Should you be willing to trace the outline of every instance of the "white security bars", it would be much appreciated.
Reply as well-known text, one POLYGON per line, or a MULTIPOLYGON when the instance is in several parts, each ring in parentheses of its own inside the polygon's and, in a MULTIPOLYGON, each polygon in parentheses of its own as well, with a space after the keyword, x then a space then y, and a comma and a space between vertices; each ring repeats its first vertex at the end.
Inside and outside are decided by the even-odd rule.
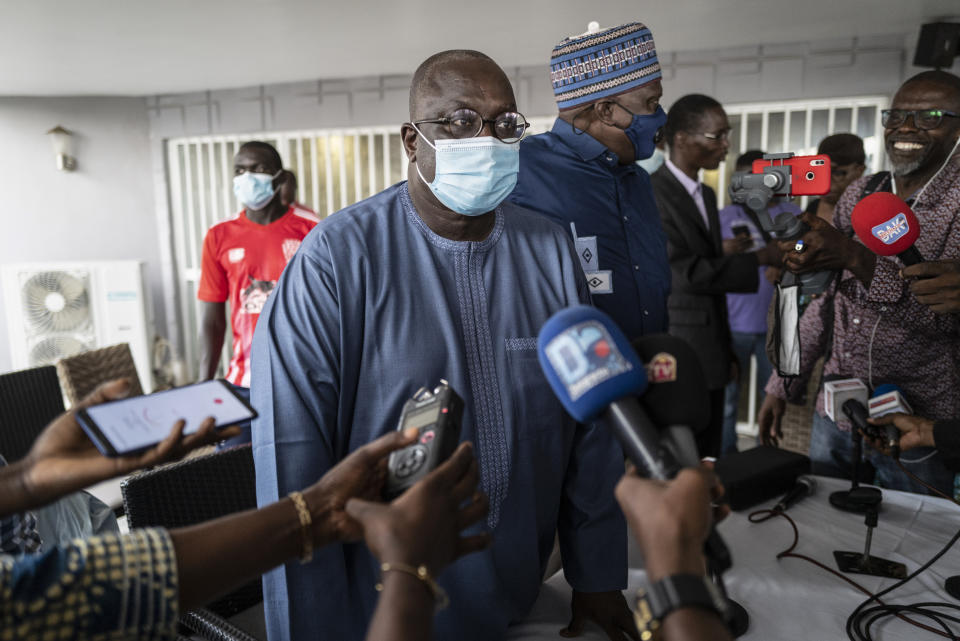
POLYGON ((748 150, 759 149, 769 153, 793 152, 797 155, 814 154, 821 139, 833 133, 854 133, 864 139, 867 173, 879 171, 883 165, 883 142, 880 110, 889 105, 889 98, 882 96, 793 101, 776 103, 751 103, 724 105, 732 128, 730 134, 730 149, 726 161, 714 172, 705 172, 704 182, 716 188, 720 208, 729 203, 727 189, 736 157, 748 150))
MULTIPOLYGON (((285 164, 298 178, 297 200, 324 217, 406 178, 407 160, 400 142, 399 125, 374 127, 275 132, 168 139, 166 146, 176 273, 180 294, 180 317, 187 370, 194 377, 197 370, 198 303, 195 298, 200 276, 200 260, 203 236, 210 226, 235 214, 240 208, 232 193, 233 157, 240 145, 247 140, 264 140, 276 146, 285 164)), ((790 151, 800 154, 814 153, 819 140, 833 132, 853 132, 865 139, 868 171, 877 171, 882 165, 882 131, 879 112, 889 102, 885 96, 770 103, 733 104, 725 107, 732 125, 730 154, 718 170, 704 173, 704 182, 716 187, 721 208, 728 202, 726 187, 735 157, 747 149, 759 148, 769 152, 790 151)), ((550 129, 554 116, 530 118, 532 135, 550 129)), ((229 334, 225 343, 224 368, 231 343, 229 334)), ((755 416, 755 402, 751 391, 750 417, 755 416)), ((752 419, 746 430, 755 431, 752 419)))
MULTIPOLYGON (((322 218, 372 195, 407 177, 407 159, 401 144, 399 126, 280 132, 267 132, 239 135, 176 138, 167 141, 167 166, 174 245, 174 254, 180 298, 180 319, 184 341, 184 356, 191 379, 197 375, 199 312, 196 294, 200 279, 202 242, 207 229, 215 223, 229 218, 241 209, 232 191, 233 157, 242 143, 249 140, 262 140, 273 144, 281 155, 284 166, 295 174, 298 180, 297 200, 317 213, 322 218)), ((554 117, 531 119, 533 133, 541 132, 552 126, 554 117)), ((226 372, 232 339, 227 331, 222 366, 226 372)))

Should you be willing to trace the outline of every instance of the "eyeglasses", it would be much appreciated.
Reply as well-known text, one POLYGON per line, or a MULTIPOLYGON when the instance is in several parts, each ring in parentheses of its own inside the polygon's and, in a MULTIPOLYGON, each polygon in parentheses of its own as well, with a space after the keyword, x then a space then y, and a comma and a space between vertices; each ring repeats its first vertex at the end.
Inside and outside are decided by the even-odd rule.
POLYGON ((886 109, 881 111, 882 118, 881 121, 884 127, 890 129, 894 129, 903 125, 906 121, 908 117, 912 116, 916 128, 923 130, 930 130, 938 128, 941 124, 944 117, 960 117, 960 114, 951 111, 938 109, 914 110, 892 109, 886 109))
POLYGON ((709 140, 716 142, 717 141, 725 141, 729 140, 731 129, 727 128, 715 133, 709 132, 698 132, 698 135, 701 135, 709 140))
POLYGON ((520 141, 524 136, 530 125, 522 114, 514 112, 505 112, 492 119, 485 119, 477 112, 468 108, 461 108, 442 118, 417 120, 412 124, 436 124, 443 125, 450 137, 459 139, 464 138, 477 137, 482 131, 485 123, 490 123, 494 137, 506 143, 515 143, 520 141))

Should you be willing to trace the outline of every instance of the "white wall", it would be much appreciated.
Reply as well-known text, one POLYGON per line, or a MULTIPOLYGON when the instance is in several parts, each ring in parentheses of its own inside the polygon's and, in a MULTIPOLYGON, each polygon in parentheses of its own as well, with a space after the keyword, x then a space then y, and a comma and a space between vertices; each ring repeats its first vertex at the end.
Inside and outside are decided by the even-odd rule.
MULTIPOLYGON (((147 261, 157 329, 180 345, 175 285, 169 241, 167 191, 164 162, 164 141, 172 137, 353 126, 399 124, 406 119, 409 76, 386 76, 327 81, 318 80, 142 98, 0 98, 0 140, 6 153, 0 155, 0 210, 8 231, 0 236, 0 261, 133 258, 147 261), (49 144, 42 133, 59 123, 78 133, 78 172, 57 173, 49 144)), ((690 52, 659 52, 664 71, 665 107, 687 92, 708 93, 726 103, 881 94, 891 95, 903 79, 921 70, 911 66, 918 28, 910 24, 901 33, 865 38, 847 38, 690 52)), ((543 65, 515 67, 500 59, 514 85, 519 107, 528 117, 556 113, 545 60, 543 65)), ((5 322, 0 312, 0 372, 11 369, 5 322)), ((960 72, 960 60, 952 69, 960 72)))
MULTIPOLYGON (((0 216, 4 230, 0 235, 0 263, 105 259, 134 259, 146 261, 148 284, 154 298, 155 314, 163 319, 160 255, 157 230, 147 115, 143 98, 0 98, 0 195, 0 216), (44 132, 59 124, 75 133, 78 167, 73 173, 56 170, 52 146, 44 132)), ((0 299, 0 372, 12 369, 2 298, 0 299)))
MULTIPOLYGON (((917 35, 915 25, 906 25, 904 32, 870 37, 846 38, 696 51, 659 51, 663 71, 664 101, 666 108, 681 95, 695 92, 708 94, 725 103, 735 103, 883 94, 891 95, 902 80, 922 70, 911 66, 917 35)), ((373 125, 399 124, 407 118, 407 98, 410 75, 275 84, 235 89, 147 97, 151 136, 158 140, 181 136, 373 125)), ((547 52, 542 65, 515 67, 506 59, 497 60, 511 77, 520 110, 527 116, 542 116, 557 113, 548 76, 547 52)), ((960 70, 960 60, 952 70, 960 70)))

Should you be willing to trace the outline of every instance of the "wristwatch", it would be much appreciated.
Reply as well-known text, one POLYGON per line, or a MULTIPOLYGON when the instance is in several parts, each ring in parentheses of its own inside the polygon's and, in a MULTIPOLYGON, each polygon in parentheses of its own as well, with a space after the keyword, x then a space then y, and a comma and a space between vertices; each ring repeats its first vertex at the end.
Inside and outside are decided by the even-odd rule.
POLYGON ((727 601, 717 586, 705 576, 692 574, 675 574, 663 578, 644 589, 640 588, 637 593, 637 607, 635 613, 635 621, 642 640, 649 641, 655 638, 661 627, 663 619, 673 610, 686 607, 698 607, 715 613, 726 622, 727 601))

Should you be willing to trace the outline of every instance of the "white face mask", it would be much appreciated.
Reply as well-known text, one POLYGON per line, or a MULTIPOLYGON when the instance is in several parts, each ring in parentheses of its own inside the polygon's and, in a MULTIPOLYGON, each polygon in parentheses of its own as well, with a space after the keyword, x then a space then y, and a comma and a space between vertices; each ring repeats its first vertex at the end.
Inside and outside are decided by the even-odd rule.
POLYGON ((233 182, 234 193, 237 199, 249 209, 256 211, 265 207, 273 198, 278 190, 273 187, 273 180, 277 178, 282 174, 282 169, 274 175, 246 172, 234 177, 233 182))
POLYGON ((495 209, 513 190, 516 184, 519 167, 519 145, 505 143, 492 136, 457 139, 439 139, 433 144, 417 130, 423 140, 435 150, 435 179, 430 183, 426 182, 417 165, 417 171, 422 182, 428 186, 442 204, 457 213, 469 216, 481 215, 495 209))
POLYGON ((665 153, 660 149, 655 147, 653 154, 648 158, 636 161, 636 164, 646 171, 647 173, 651 175, 661 167, 665 160, 665 153))

